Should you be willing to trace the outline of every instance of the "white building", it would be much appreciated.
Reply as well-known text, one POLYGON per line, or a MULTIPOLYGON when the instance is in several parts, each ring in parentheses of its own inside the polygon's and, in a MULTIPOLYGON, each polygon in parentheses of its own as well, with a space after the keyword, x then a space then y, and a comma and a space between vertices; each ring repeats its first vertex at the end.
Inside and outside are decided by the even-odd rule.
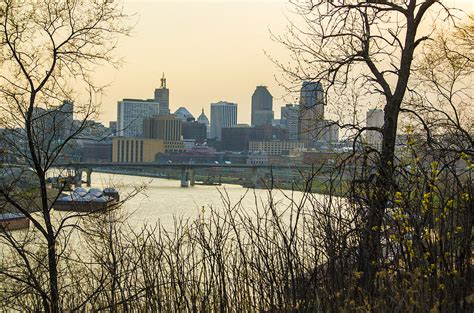
POLYGON ((317 125, 318 129, 317 134, 317 139, 316 137, 317 142, 325 144, 338 142, 339 138, 339 128, 338 124, 330 120, 320 120, 317 125))
POLYGON ((280 124, 282 127, 287 129, 290 141, 291 140, 298 140, 298 134, 299 110, 299 105, 293 104, 286 104, 286 106, 281 108, 281 120, 280 124))
POLYGON ((117 135, 123 137, 139 137, 143 136, 143 121, 145 118, 149 118, 159 114, 159 103, 154 100, 124 99, 122 101, 118 101, 117 106, 117 135))
POLYGON ((232 127, 237 124, 237 104, 228 102, 220 101, 220 102, 211 104, 211 117, 210 134, 210 138, 221 140, 221 132, 222 128, 232 127))
POLYGON ((247 160, 247 164, 252 165, 267 165, 268 163, 268 156, 266 153, 262 153, 258 152, 257 153, 253 153, 249 154, 247 160))
POLYGON ((304 142, 294 141, 268 140, 270 141, 249 141, 249 151, 252 153, 258 153, 258 152, 273 156, 278 155, 289 155, 291 151, 304 148, 304 142))
MULTIPOLYGON (((366 127, 376 127, 381 129, 384 124, 384 111, 380 109, 372 109, 367 111, 366 118, 366 127)), ((366 143, 376 149, 381 149, 382 139, 382 132, 375 130, 366 130, 366 143)))

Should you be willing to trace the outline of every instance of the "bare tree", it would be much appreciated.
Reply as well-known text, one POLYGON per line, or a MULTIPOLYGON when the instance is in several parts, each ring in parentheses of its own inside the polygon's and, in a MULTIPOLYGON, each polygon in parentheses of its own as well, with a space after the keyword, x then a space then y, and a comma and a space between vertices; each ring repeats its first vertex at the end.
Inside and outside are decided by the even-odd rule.
MULTIPOLYGON (((365 228, 360 248, 359 270, 363 273, 362 282, 366 291, 372 294, 374 277, 380 258, 381 228, 390 197, 397 191, 397 184, 394 177, 396 165, 395 147, 400 113, 409 92, 409 85, 414 67, 413 61, 416 57, 416 52, 432 36, 431 31, 423 31, 422 26, 432 16, 436 16, 433 22, 438 23, 454 21, 451 11, 442 1, 432 0, 411 0, 407 1, 379 0, 351 1, 341 0, 327 1, 317 0, 305 1, 294 1, 297 14, 302 18, 303 23, 294 22, 290 25, 287 36, 278 38, 290 51, 295 62, 290 67, 279 64, 291 81, 309 80, 322 82, 331 93, 342 94, 350 86, 356 85, 376 102, 381 103, 384 111, 384 123, 382 129, 374 129, 382 134, 381 151, 371 151, 377 154, 377 174, 372 176, 371 193, 368 197, 365 228)), ((358 126, 353 128, 358 139, 368 128, 358 126)), ((352 127, 352 123, 342 122, 343 127, 352 127)))
POLYGON ((4 143, 20 162, 32 169, 33 177, 28 187, 19 184, 25 177, 24 171, 10 178, 10 182, 3 185, 0 191, 4 202, 27 217, 39 236, 46 242, 43 253, 48 261, 44 264, 25 248, 25 243, 6 232, 2 232, 22 261, 26 274, 15 276, 12 272, 2 270, 1 275, 14 279, 35 291, 40 297, 44 312, 57 312, 61 311, 60 274, 59 264, 64 248, 60 243, 67 243, 67 229, 75 224, 69 216, 56 223, 52 215, 52 209, 60 193, 51 195, 47 187, 47 178, 55 164, 64 155, 67 148, 87 126, 90 119, 97 116, 98 110, 97 98, 103 88, 94 83, 92 75, 98 66, 104 64, 118 65, 118 60, 113 54, 119 36, 129 33, 130 28, 124 24, 126 17, 119 4, 106 0, 41 0, 37 1, 15 0, 1 0, 0 5, 0 30, 2 61, 2 71, 0 75, 1 123, 5 130, 4 143), (74 106, 60 105, 64 100, 75 100, 74 106), (47 280, 39 279, 40 272, 47 276, 47 280), (72 114, 79 122, 73 127, 72 114))

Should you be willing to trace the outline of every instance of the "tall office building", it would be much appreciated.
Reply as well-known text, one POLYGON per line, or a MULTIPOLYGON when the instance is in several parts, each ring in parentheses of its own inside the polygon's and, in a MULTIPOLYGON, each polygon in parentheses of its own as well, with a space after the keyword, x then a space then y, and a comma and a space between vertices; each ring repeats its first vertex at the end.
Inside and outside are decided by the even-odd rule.
POLYGON ((321 82, 316 82, 304 81, 300 93, 300 99, 298 131, 299 139, 304 142, 305 146, 312 147, 319 136, 320 130, 318 126, 324 118, 324 91, 321 82))
POLYGON ((150 100, 128 99, 124 99, 118 102, 117 107, 117 135, 123 137, 139 137, 143 136, 143 120, 146 118, 152 117, 159 114, 159 103, 152 99, 150 100))
POLYGON ((116 136, 117 134, 117 122, 115 121, 110 121, 109 123, 109 127, 111 135, 112 136, 116 136))
POLYGON ((144 137, 152 139, 162 139, 166 142, 167 141, 180 141, 182 133, 182 122, 176 115, 172 114, 166 115, 157 115, 153 117, 149 118, 145 118, 143 121, 144 137))
POLYGON ((182 122, 176 115, 172 114, 168 114, 166 115, 157 115, 151 118, 147 118, 143 120, 144 137, 152 139, 162 139, 164 142, 166 152, 175 152, 184 150, 184 144, 182 138, 182 122))
POLYGON ((74 132, 74 122, 73 118, 74 112, 74 106, 72 101, 64 101, 61 105, 49 107, 47 110, 36 106, 32 114, 35 118, 32 123, 37 139, 44 142, 41 144, 48 144, 49 141, 62 141, 67 139, 74 132))
POLYGON ((273 98, 266 86, 257 86, 252 96, 251 111, 251 122, 252 126, 266 125, 267 124, 271 125, 274 117, 273 108, 273 98))
POLYGON ((319 82, 315 82, 305 81, 302 85, 300 92, 300 105, 302 105, 304 109, 310 110, 314 112, 315 117, 322 119, 324 118, 324 104, 325 106, 324 97, 324 90, 322 84, 319 82))
POLYGON ((159 114, 164 114, 162 115, 170 114, 169 103, 169 90, 166 85, 166 79, 164 73, 161 79, 161 84, 160 88, 156 89, 155 88, 154 96, 154 100, 159 103, 159 114))
MULTIPOLYGON (((366 116, 366 127, 376 127, 381 129, 384 124, 384 111, 380 109, 372 109, 367 111, 366 116)), ((367 144, 371 146, 376 149, 381 149, 382 139, 382 133, 378 131, 374 130, 366 130, 366 138, 367 144)))
POLYGON ((202 109, 202 113, 199 116, 197 120, 197 122, 205 125, 206 127, 206 138, 210 138, 210 125, 208 117, 205 115, 204 110, 205 109, 202 109))
POLYGON ((287 104, 281 108, 281 120, 280 125, 287 130, 289 140, 298 140, 298 136, 299 112, 299 106, 295 104, 287 104))
POLYGON ((237 104, 221 101, 220 102, 211 104, 211 113, 210 138, 220 140, 222 128, 235 126, 237 123, 237 104))
POLYGON ((62 133, 61 135, 63 139, 64 139, 70 136, 72 131, 72 127, 74 119, 74 104, 73 102, 69 100, 65 100, 57 109, 59 114, 58 115, 60 125, 61 123, 62 133))
POLYGON ((320 120, 317 124, 317 129, 315 141, 319 144, 327 145, 328 144, 333 144, 339 141, 339 125, 336 123, 330 120, 320 120))

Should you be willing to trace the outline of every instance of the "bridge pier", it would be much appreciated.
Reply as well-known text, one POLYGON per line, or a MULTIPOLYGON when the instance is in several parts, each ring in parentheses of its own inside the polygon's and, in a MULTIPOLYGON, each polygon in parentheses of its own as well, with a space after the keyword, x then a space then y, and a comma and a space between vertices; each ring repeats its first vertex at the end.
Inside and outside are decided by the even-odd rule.
POLYGON ((186 168, 184 167, 182 167, 181 170, 181 187, 185 188, 188 187, 189 187, 188 172, 186 168))
POLYGON ((258 167, 254 167, 252 168, 253 184, 253 188, 257 188, 258 180, 258 167))
POLYGON ((74 185, 77 189, 78 188, 82 186, 82 170, 80 169, 75 169, 74 181, 74 185))
POLYGON ((192 188, 195 184, 195 171, 194 169, 190 169, 189 171, 189 175, 190 185, 192 188))
POLYGON ((92 169, 90 168, 86 170, 86 185, 87 187, 91 187, 91 183, 92 177, 91 179, 92 173, 92 169))

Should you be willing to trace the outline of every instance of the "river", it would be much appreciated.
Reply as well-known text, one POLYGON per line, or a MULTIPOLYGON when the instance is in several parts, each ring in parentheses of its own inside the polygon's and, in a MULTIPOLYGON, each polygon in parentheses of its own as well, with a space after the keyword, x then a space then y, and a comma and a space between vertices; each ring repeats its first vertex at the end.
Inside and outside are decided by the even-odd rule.
MULTIPOLYGON (((152 225, 159 223, 167 229, 173 228, 175 218, 192 219, 198 217, 203 208, 207 210, 211 207, 219 212, 225 207, 221 195, 225 193, 230 201, 231 205, 235 205, 243 197, 241 204, 244 209, 252 211, 256 208, 256 198, 261 205, 267 203, 268 191, 263 189, 249 190, 238 185, 206 186, 199 185, 192 187, 182 188, 179 181, 159 178, 152 178, 124 175, 100 173, 92 173, 92 187, 103 188, 113 186, 118 190, 122 198, 126 197, 136 188, 144 185, 144 190, 126 201, 122 210, 128 216, 128 223, 133 226, 140 226, 146 224, 152 225)), ((283 206, 290 202, 281 191, 273 191, 274 200, 283 206)), ((299 192, 294 192, 293 197, 299 199, 303 194, 299 192)), ((291 191, 283 191, 287 196, 291 196, 291 191)))

